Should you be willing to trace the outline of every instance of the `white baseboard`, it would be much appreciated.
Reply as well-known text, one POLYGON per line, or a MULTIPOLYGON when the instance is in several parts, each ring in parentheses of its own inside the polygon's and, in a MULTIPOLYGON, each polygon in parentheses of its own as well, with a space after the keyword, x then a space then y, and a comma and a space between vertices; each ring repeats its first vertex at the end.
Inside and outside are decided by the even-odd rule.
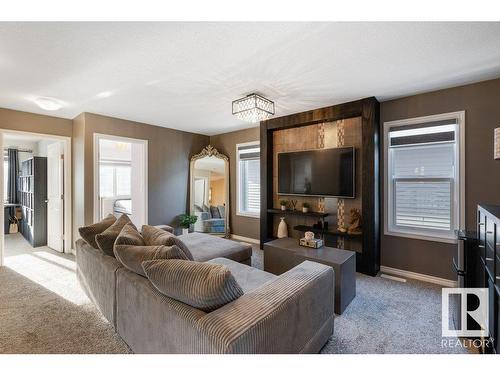
POLYGON ((422 274, 404 270, 389 267, 385 266, 381 266, 380 271, 387 274, 392 275, 409 278, 410 279, 414 279, 426 282, 444 286, 452 288, 457 286, 457 281, 453 280, 450 280, 433 276, 422 274))
POLYGON ((247 237, 237 235, 233 234, 231 236, 232 240, 233 239, 245 242, 256 244, 260 244, 260 240, 247 237))

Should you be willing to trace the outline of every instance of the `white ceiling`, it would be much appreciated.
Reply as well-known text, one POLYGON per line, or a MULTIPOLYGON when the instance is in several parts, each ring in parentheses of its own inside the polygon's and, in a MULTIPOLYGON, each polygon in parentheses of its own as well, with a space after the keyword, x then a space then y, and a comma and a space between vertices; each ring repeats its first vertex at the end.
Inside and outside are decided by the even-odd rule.
POLYGON ((260 93, 276 102, 276 115, 279 116, 371 96, 383 100, 493 78, 500 77, 500 23, 0 23, 0 107, 72 118, 85 111, 210 135, 255 126, 241 121, 231 115, 231 101, 252 92, 260 93), (38 96, 56 97, 66 103, 63 108, 55 112, 43 111, 31 101, 38 96), (111 91, 114 95, 99 99, 98 93, 111 91))

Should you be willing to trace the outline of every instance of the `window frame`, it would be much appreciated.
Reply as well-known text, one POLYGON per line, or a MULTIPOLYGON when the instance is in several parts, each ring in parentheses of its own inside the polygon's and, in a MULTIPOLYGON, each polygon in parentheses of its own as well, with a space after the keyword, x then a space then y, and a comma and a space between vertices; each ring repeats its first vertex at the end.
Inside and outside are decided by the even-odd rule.
MULTIPOLYGON (((254 218, 260 218, 261 213, 259 207, 259 213, 253 213, 246 211, 242 211, 240 205, 241 199, 240 201, 241 182, 240 159, 239 147, 252 146, 259 146, 259 152, 260 150, 260 141, 252 141, 250 142, 240 143, 236 144, 236 179, 237 177, 236 184, 236 215, 238 216, 254 218)), ((259 160, 260 162, 260 157, 259 160)))
POLYGON ((417 117, 399 120, 384 122, 383 127, 384 187, 384 235, 447 243, 457 243, 456 236, 452 231, 458 229, 464 229, 465 225, 465 111, 458 111, 447 113, 417 117), (438 121, 455 119, 457 123, 455 157, 456 173, 454 187, 451 191, 452 207, 452 216, 451 220, 454 227, 451 231, 445 233, 435 230, 417 228, 413 229, 402 228, 394 225, 394 195, 395 191, 394 186, 396 179, 392 178, 392 173, 393 167, 389 157, 390 143, 389 135, 390 131, 393 127, 399 127, 438 121))
POLYGON ((6 179, 7 174, 8 176, 9 163, 8 152, 5 148, 4 150, 3 158, 4 168, 4 177, 3 175, 4 181, 4 189, 3 193, 4 195, 4 199, 3 197, 4 204, 8 204, 8 178, 6 179))

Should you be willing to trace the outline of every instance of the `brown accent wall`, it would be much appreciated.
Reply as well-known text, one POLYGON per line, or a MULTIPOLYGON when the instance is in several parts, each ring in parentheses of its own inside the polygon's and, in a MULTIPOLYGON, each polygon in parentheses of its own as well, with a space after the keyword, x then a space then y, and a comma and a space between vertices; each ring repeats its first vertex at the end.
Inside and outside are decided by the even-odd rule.
POLYGON ((31 113, 2 108, 0 108, 0 129, 5 129, 53 135, 72 137, 72 120, 49 116, 42 115, 31 113))
MULTIPOLYGON (((296 209, 301 210, 304 202, 310 203, 311 211, 326 212, 332 214, 326 218, 333 230, 340 225, 349 228, 351 215, 349 210, 356 208, 362 212, 362 180, 361 176, 362 168, 362 137, 361 126, 362 122, 360 116, 347 119, 273 131, 273 208, 280 209, 280 199, 288 200, 288 210, 293 208, 291 201, 296 201, 296 209), (352 199, 325 198, 293 196, 278 196, 278 153, 283 152, 289 152, 340 147, 353 146, 356 151, 356 197, 352 199)), ((297 225, 306 225, 311 226, 316 223, 317 219, 303 216, 283 215, 287 224, 289 237, 299 238, 304 234, 293 229, 297 225)), ((328 245, 360 252, 362 248, 360 239, 344 239, 328 245)), ((281 215, 275 214, 273 218, 273 233, 276 237, 281 215)))
POLYGON ((218 135, 210 137, 210 144, 229 157, 230 169, 230 227, 233 234, 258 240, 260 236, 260 223, 258 218, 254 218, 236 215, 236 144, 260 140, 260 127, 252 128, 218 135))
POLYGON ((190 157, 201 150, 209 143, 209 136, 200 135, 131 121, 88 113, 83 113, 75 119, 74 143, 75 147, 75 175, 78 174, 76 185, 83 182, 83 193, 75 194, 74 204, 76 208, 74 222, 88 224, 93 221, 93 188, 94 184, 93 167, 94 149, 93 151, 94 134, 98 133, 148 140, 148 221, 150 225, 163 224, 172 224, 178 215, 186 212, 189 196, 189 169, 190 157), (83 160, 83 181, 81 171, 82 165, 78 164, 83 160))
MULTIPOLYGON (((475 229, 476 204, 481 203, 500 204, 500 161, 493 160, 493 129, 500 126, 500 79, 473 84, 382 102, 380 106, 381 134, 384 122, 401 119, 465 110, 466 185, 465 189, 466 199, 466 226, 470 231, 475 229)), ((455 279, 452 267, 452 257, 456 249, 455 245, 436 242, 417 240, 383 235, 382 225, 381 248, 381 265, 449 279, 455 279)), ((381 162, 381 176, 384 176, 384 166, 381 162)), ((382 185, 386 181, 381 177, 382 185)))

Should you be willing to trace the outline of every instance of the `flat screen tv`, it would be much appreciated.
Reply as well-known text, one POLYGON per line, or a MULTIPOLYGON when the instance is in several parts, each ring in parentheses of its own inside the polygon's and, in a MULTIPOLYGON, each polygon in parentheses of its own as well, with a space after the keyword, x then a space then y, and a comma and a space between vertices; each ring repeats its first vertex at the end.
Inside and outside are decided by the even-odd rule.
POLYGON ((355 151, 354 147, 336 148, 295 152, 284 152, 278 154, 278 194, 285 195, 294 195, 317 196, 347 198, 355 198, 355 151))

